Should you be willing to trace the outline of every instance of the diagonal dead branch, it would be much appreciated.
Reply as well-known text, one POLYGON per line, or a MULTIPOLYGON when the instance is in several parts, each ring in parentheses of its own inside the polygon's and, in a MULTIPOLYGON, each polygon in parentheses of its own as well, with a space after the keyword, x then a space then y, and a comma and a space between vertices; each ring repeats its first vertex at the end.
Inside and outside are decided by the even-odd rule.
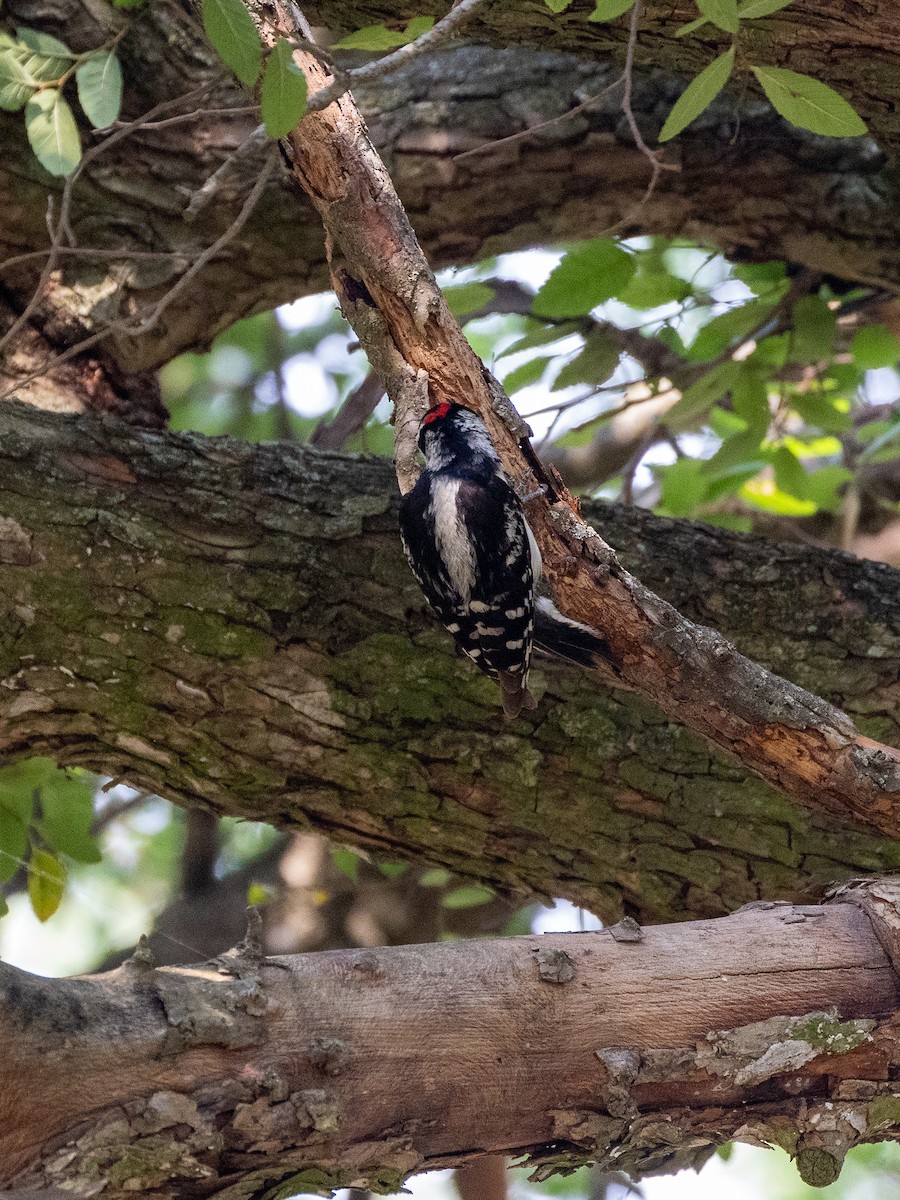
MULTIPOLYGON (((547 493, 529 504, 529 515, 559 607, 567 614, 604 632, 624 682, 657 703, 665 712, 735 755, 747 769, 792 795, 900 828, 900 753, 862 737, 846 715, 743 658, 719 636, 688 621, 629 576, 595 532, 578 520, 576 504, 557 480, 548 477, 525 439, 498 415, 494 394, 503 392, 476 357, 446 305, 388 175, 351 96, 345 95, 325 110, 310 113, 286 140, 297 177, 323 219, 330 253, 333 282, 345 312, 372 361, 388 352, 401 355, 412 371, 427 371, 431 403, 456 399, 476 409, 486 421, 507 472, 517 481, 531 471, 547 493), (379 321, 360 320, 361 313, 376 313, 379 321)), ((294 28, 289 4, 275 0, 275 19, 251 5, 266 43, 294 28)), ((314 55, 295 52, 312 95, 328 85, 327 71, 314 55)), ((398 422, 407 416, 403 400, 385 378, 386 388, 398 406, 398 422)))

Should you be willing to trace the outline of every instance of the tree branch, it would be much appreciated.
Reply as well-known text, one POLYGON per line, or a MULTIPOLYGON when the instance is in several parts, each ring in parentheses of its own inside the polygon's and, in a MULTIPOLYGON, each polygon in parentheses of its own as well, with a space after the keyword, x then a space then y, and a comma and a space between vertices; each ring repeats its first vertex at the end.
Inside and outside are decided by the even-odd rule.
MULTIPOLYGON (((648 920, 715 915, 764 896, 814 898, 832 880, 897 864, 897 847, 877 839, 858 822, 890 823, 890 813, 827 816, 812 796, 801 807, 735 769, 635 695, 597 687, 572 668, 539 664, 534 679, 542 704, 529 720, 502 728, 495 688, 454 653, 450 637, 434 627, 400 550, 391 467, 384 460, 323 454, 298 446, 250 446, 224 439, 141 433, 116 421, 64 418, 8 403, 0 408, 0 753, 48 753, 179 801, 295 828, 312 826, 388 857, 420 857, 503 888, 567 895, 615 921, 625 907, 648 920)), ((695 620, 715 623, 747 652, 852 710, 869 736, 897 741, 894 697, 900 676, 898 573, 886 567, 795 545, 785 546, 619 508, 592 510, 630 568, 695 620)))
POLYGON ((897 921, 897 884, 875 883, 872 928, 865 891, 824 907, 763 904, 721 920, 644 929, 358 950, 262 959, 247 945, 204 966, 153 968, 144 955, 106 976, 47 981, 4 966, 0 972, 0 1015, 7 1033, 0 1062, 0 1094, 15 1098, 0 1125, 0 1183, 22 1189, 62 1184, 78 1193, 102 1172, 110 1200, 132 1195, 198 1197, 271 1195, 275 1185, 293 1191, 367 1185, 395 1191, 412 1172, 466 1163, 490 1153, 526 1154, 540 1175, 589 1161, 638 1174, 699 1164, 731 1137, 788 1147, 807 1182, 831 1181, 851 1145, 898 1135, 898 1108, 888 1070, 899 1054, 894 943, 879 940, 880 927, 897 921), (479 1105, 459 1103, 479 1080, 479 1105), (405 1087, 378 1086, 401 1077, 405 1087))

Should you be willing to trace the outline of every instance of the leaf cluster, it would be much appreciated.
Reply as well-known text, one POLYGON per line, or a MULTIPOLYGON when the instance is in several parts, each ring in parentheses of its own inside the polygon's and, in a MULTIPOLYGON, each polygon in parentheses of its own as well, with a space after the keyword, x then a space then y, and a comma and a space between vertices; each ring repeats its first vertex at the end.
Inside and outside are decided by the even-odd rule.
MULTIPOLYGON (((99 862, 101 857, 91 830, 93 815, 93 788, 88 775, 78 770, 60 770, 50 759, 38 757, 14 763, 0 770, 0 883, 8 883, 22 869, 26 871, 28 896, 38 920, 46 921, 57 909, 64 895, 68 875, 65 859, 87 864, 99 862)), ((2 912, 6 912, 6 902, 1 897, 2 912)))
POLYGON ((82 156, 81 138, 72 108, 64 94, 65 85, 74 77, 79 102, 85 116, 94 128, 106 128, 118 119, 121 106, 123 81, 120 63, 113 48, 102 48, 77 55, 62 41, 45 33, 20 27, 14 36, 0 31, 0 109, 12 112, 24 109, 27 136, 38 161, 51 176, 67 176, 75 170, 82 156))

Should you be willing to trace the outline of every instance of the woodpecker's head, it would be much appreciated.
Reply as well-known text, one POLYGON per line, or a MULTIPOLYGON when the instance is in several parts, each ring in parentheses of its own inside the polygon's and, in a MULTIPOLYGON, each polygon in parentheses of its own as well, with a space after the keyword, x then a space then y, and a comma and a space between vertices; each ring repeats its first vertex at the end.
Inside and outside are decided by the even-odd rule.
POLYGON ((429 409, 422 419, 417 442, 429 469, 438 470, 448 466, 455 461, 473 464, 496 465, 499 461, 484 423, 474 411, 455 403, 443 402, 429 409))

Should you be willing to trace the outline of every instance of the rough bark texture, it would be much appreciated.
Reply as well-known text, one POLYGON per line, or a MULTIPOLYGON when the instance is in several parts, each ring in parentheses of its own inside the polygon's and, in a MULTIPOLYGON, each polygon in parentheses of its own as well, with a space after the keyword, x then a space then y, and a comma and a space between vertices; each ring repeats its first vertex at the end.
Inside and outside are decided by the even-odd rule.
POLYGON ((540 1173, 593 1160, 638 1174, 702 1163, 718 1143, 733 1137, 787 1147, 808 1182, 831 1182, 851 1145, 897 1135, 900 1111, 891 1077, 899 1060, 896 974, 876 927, 896 927, 897 887, 874 884, 875 926, 865 914, 866 896, 827 907, 762 905, 718 921, 609 931, 262 959, 249 946, 204 966, 155 969, 144 953, 110 975, 51 982, 4 967, 0 976, 0 1009, 6 1034, 0 1068, 0 1094, 10 1100, 0 1124, 0 1183, 23 1188, 62 1184, 78 1195, 105 1179, 104 1195, 271 1197, 357 1184, 394 1192, 409 1173, 502 1152, 528 1156, 540 1173), (57 1080, 78 1078, 78 1088, 58 1088, 57 1080))
MULTIPOLYGON (((290 826, 315 827, 390 857, 421 856, 503 886, 566 895, 614 918, 624 906, 646 920, 718 915, 756 898, 812 898, 837 877, 900 865, 900 847, 861 828, 800 807, 742 772, 645 702, 564 667, 537 673, 541 707, 516 725, 503 725, 494 686, 453 653, 450 637, 433 626, 399 549, 390 463, 291 448, 247 446, 225 440, 134 433, 121 425, 55 417, 10 407, 4 420, 0 469, 0 747, 6 753, 46 751, 179 800, 290 826)), ((597 511, 601 528, 629 566, 689 616, 716 626, 748 653, 850 711, 867 734, 895 745, 900 633, 897 572, 843 555, 772 543, 611 507, 597 511)))
MULTIPOLYGON (((647 182, 647 162, 632 146, 616 96, 530 139, 457 161, 456 154, 529 127, 602 90, 619 69, 606 55, 613 43, 621 45, 622 28, 589 25, 582 12, 558 18, 534 4, 522 12, 492 5, 492 20, 507 20, 509 39, 537 29, 542 49, 463 46, 419 61, 358 97, 433 266, 472 261, 480 255, 599 232, 627 217, 627 230, 697 237, 749 258, 785 257, 831 275, 897 286, 897 175, 865 138, 846 141, 809 137, 787 127, 762 100, 724 98, 666 154, 683 169, 664 173, 651 203, 637 210, 647 182), (551 28, 567 31, 558 51, 546 48, 551 28), (602 57, 597 63, 562 52, 568 37, 569 49, 602 57)), ((23 378, 48 358, 117 317, 140 322, 195 257, 229 226, 259 169, 258 155, 239 159, 218 195, 192 222, 184 218, 191 196, 254 126, 255 117, 199 113, 193 122, 137 131, 91 163, 76 186, 72 219, 78 245, 163 257, 87 261, 69 256, 6 366, 6 383, 23 378)), ((273 181, 244 231, 167 310, 156 331, 141 338, 114 335, 91 353, 52 374, 50 384, 28 384, 30 397, 52 407, 134 410, 158 422, 158 408, 124 378, 202 345, 240 316, 328 286, 319 222, 286 174, 273 181)), ((218 84, 208 97, 186 104, 186 111, 243 104, 248 99, 224 79, 196 28, 181 9, 164 1, 137 11, 122 46, 127 78, 125 116, 135 119, 158 103, 213 79, 218 84)), ((44 174, 27 145, 21 114, 1 113, 0 261, 47 247, 46 196, 61 187, 44 174)), ((50 11, 42 0, 13 0, 6 8, 14 21, 62 34, 77 50, 97 46, 127 18, 115 10, 63 0, 50 11)), ((878 12, 857 30, 841 10, 842 38, 880 38, 878 51, 834 58, 865 74, 865 95, 877 85, 887 108, 897 73, 872 73, 894 37, 878 33, 878 12)), ((679 78, 658 71, 637 79, 633 105, 648 134, 659 128, 680 87, 679 78)), ((2 301, 11 317, 29 300, 44 260, 34 256, 2 271, 2 301)), ((647 50, 684 56, 682 75, 690 74, 715 48, 698 39, 655 38, 650 32, 647 50)), ((811 17, 799 4, 754 27, 781 35, 811 17)))

